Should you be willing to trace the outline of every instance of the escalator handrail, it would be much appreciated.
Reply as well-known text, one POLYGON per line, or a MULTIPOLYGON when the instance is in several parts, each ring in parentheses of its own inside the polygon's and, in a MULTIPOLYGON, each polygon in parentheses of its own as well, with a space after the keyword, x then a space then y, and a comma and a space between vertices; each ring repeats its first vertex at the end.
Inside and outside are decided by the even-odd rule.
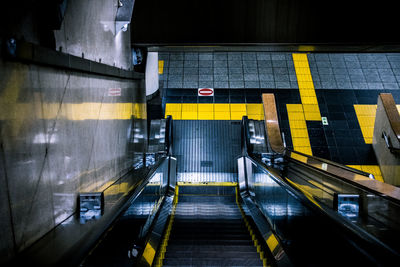
MULTIPOLYGON (((296 159, 287 156, 285 157, 294 163, 316 171, 328 176, 334 177, 344 182, 352 185, 377 196, 394 203, 400 206, 400 188, 396 187, 392 185, 375 180, 370 178, 362 180, 358 180, 345 177, 345 175, 341 175, 337 173, 330 171, 325 170, 321 168, 308 164, 296 159)), ((349 170, 351 172, 360 175, 368 177, 368 173, 349 170)), ((314 159, 320 161, 318 157, 311 157, 307 155, 294 151, 292 151, 306 157, 314 159)), ((343 167, 343 165, 331 164, 335 167, 343 167)), ((321 162, 329 164, 330 161, 322 160, 321 162)), ((345 168, 341 168, 347 171, 349 171, 345 168)))
POLYGON ((284 153, 285 157, 291 160, 293 160, 294 159, 287 154, 291 153, 295 153, 308 158, 328 164, 347 171, 350 172, 365 176, 370 177, 371 174, 366 172, 349 167, 345 165, 340 164, 332 161, 315 156, 311 155, 303 154, 305 153, 300 152, 287 148, 286 148, 284 153))
MULTIPOLYGON (((337 178, 354 186, 359 187, 366 191, 400 205, 400 189, 392 185, 380 182, 373 179, 367 179, 363 181, 349 179, 336 173, 327 171, 321 168, 317 168, 317 167, 295 159, 288 154, 294 153, 298 154, 307 158, 322 162, 335 167, 343 170, 346 172, 350 173, 364 176, 369 178, 369 174, 365 172, 348 167, 338 163, 312 156, 286 148, 283 154, 286 159, 296 163, 318 171, 337 178)), ((249 150, 249 139, 248 120, 247 116, 243 116, 242 123, 242 156, 248 156, 254 159, 255 158, 249 150)))
MULTIPOLYGON (((300 201, 305 205, 313 210, 321 212, 340 226, 346 229, 367 242, 372 244, 376 244, 382 248, 388 251, 397 257, 400 257, 400 254, 381 241, 371 234, 362 228, 354 224, 338 214, 334 211, 330 209, 325 208, 323 204, 319 205, 313 205, 305 195, 301 191, 296 190, 285 182, 285 178, 275 172, 275 170, 266 166, 260 161, 249 156, 244 157, 248 159, 253 163, 276 182, 285 189, 288 193, 296 198, 300 201)), ((266 218, 268 220, 267 216, 262 212, 261 212, 266 218)))

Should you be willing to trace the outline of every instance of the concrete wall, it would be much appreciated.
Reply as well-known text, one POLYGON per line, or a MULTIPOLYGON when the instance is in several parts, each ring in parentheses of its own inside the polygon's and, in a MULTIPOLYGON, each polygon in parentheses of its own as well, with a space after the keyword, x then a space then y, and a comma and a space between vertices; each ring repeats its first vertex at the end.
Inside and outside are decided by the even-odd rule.
POLYGON ((117 0, 68 0, 67 8, 63 22, 59 31, 55 31, 56 49, 62 48, 63 52, 81 57, 83 52, 85 58, 99 62, 100 58, 102 63, 125 69, 130 69, 132 60, 131 55, 130 26, 126 32, 122 31, 118 33, 115 32, 115 19, 117 11, 117 0))
MULTIPOLYGON (((146 109, 144 84, 128 80, 106 78, 94 75, 71 72, 44 67, 0 61, 0 183, 0 258, 4 260, 25 248, 73 214, 77 207, 77 192, 88 192, 103 191, 117 179, 141 162, 146 140, 146 109), (110 88, 121 89, 121 96, 114 96, 110 88)), ((116 193, 126 193, 131 185, 125 185, 125 188, 119 188, 116 193)), ((119 199, 112 199, 116 204, 119 199)))

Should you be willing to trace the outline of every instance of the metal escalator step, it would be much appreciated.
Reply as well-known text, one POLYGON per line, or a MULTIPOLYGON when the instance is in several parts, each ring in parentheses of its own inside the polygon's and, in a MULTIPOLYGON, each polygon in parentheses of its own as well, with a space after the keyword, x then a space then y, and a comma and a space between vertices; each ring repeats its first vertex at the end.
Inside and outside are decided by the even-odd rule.
POLYGON ((262 261, 258 258, 253 258, 249 259, 245 258, 240 258, 218 259, 211 259, 207 258, 199 259, 195 258, 181 259, 174 259, 166 258, 163 262, 163 266, 190 266, 188 265, 195 266, 254 266, 252 267, 259 266, 263 267, 262 261))
POLYGON ((201 240, 207 240, 211 242, 215 240, 251 240, 250 236, 245 234, 236 235, 232 234, 223 234, 217 235, 219 234, 213 235, 209 235, 203 234, 205 235, 197 234, 198 235, 190 234, 174 234, 173 240, 188 240, 192 239, 201 240))
POLYGON ((244 251, 246 252, 236 251, 219 251, 215 252, 209 251, 169 251, 165 254, 165 258, 182 258, 180 259, 187 258, 211 258, 215 259, 226 258, 226 259, 233 258, 258 258, 259 254, 257 253, 255 248, 253 246, 253 250, 252 252, 244 251))
POLYGON ((185 239, 181 240, 176 240, 173 238, 169 240, 167 250, 168 250, 170 246, 175 245, 226 245, 224 246, 231 245, 247 245, 252 247, 253 243, 251 239, 245 240, 222 240, 224 239, 217 240, 203 240, 197 239, 199 240, 189 240, 185 239))
POLYGON ((201 245, 185 245, 177 244, 173 245, 169 244, 167 250, 170 251, 183 252, 187 251, 192 252, 204 252, 208 251, 215 252, 224 252, 228 250, 229 248, 229 251, 248 252, 253 252, 255 249, 255 247, 251 245, 231 245, 228 247, 224 245, 213 245, 209 244, 201 245))

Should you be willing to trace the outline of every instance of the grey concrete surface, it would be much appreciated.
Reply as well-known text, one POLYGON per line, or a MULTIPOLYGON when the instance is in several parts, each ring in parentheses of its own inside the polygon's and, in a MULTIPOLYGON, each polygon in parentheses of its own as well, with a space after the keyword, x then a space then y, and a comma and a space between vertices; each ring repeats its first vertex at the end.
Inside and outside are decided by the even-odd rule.
MULTIPOLYGON (((147 136, 146 131, 146 110, 144 85, 137 81, 107 78, 95 75, 72 72, 56 69, 0 60, 0 139, 1 145, 0 158, 0 253, 2 262, 26 248, 48 232, 71 216, 77 209, 76 199, 79 192, 87 192, 104 191, 109 188, 105 197, 108 205, 112 206, 127 194, 132 185, 132 181, 111 186, 115 181, 142 161, 147 136), (121 95, 114 96, 110 94, 109 88, 120 88, 121 95)), ((77 217, 68 219, 76 223, 77 217)))
POLYGON ((65 16, 60 31, 55 31, 56 47, 58 50, 61 46, 63 52, 77 56, 83 56, 87 59, 103 63, 125 69, 131 69, 131 63, 130 26, 126 32, 115 33, 115 19, 117 12, 117 0, 69 0, 65 16))

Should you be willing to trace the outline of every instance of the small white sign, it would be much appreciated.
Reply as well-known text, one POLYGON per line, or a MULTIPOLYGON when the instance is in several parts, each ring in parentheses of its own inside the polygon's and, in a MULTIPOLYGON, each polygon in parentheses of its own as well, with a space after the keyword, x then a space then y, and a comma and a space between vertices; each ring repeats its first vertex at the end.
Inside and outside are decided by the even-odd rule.
POLYGON ((121 88, 109 88, 108 91, 108 96, 121 96, 121 88))
POLYGON ((198 96, 213 96, 214 94, 214 89, 212 88, 199 88, 198 91, 198 96))
POLYGON ((328 122, 327 117, 321 117, 322 123, 324 125, 328 125, 328 122))

